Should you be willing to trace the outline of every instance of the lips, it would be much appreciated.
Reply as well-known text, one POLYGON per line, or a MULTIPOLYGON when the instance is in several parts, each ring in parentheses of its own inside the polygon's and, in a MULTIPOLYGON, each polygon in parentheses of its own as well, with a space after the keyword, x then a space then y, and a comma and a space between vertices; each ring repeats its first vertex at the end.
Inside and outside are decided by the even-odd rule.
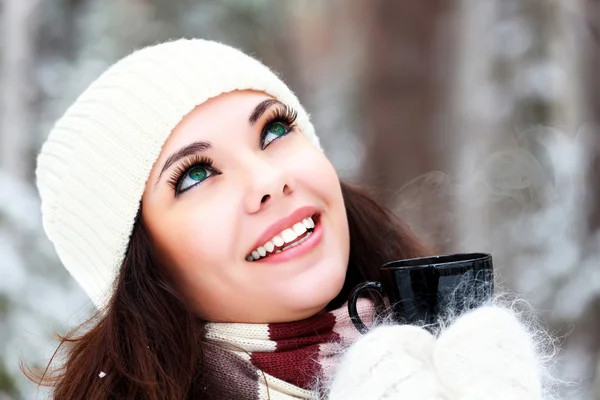
POLYGON ((247 254, 246 259, 249 261, 253 261, 281 251, 288 248, 289 246, 293 246, 310 235, 320 212, 314 207, 308 206, 296 210, 288 216, 277 221, 267 228, 255 243, 251 251, 247 254))
POLYGON ((316 224, 316 216, 306 218, 281 232, 268 241, 263 245, 252 251, 250 255, 247 256, 247 261, 255 261, 286 250, 300 244, 311 236, 316 224))

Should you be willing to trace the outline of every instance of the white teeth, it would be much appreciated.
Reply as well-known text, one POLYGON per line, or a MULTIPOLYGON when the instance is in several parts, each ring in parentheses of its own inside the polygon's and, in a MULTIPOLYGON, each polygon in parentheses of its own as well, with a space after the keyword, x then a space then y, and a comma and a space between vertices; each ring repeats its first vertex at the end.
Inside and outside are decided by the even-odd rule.
POLYGON ((308 230, 302 222, 299 222, 294 225, 292 229, 293 229, 297 236, 299 236, 303 234, 308 230))
POLYGON ((311 229, 315 227, 314 220, 313 222, 312 218, 307 218, 303 220, 302 223, 307 229, 311 229))
POLYGON ((312 232, 309 232, 308 234, 298 241, 291 244, 282 248, 281 250, 284 251, 288 249, 296 246, 300 244, 309 238, 312 234, 312 232))
POLYGON ((266 251, 265 248, 261 246, 257 250, 260 256, 263 257, 266 255, 266 251))
POLYGON ((272 239, 256 249, 245 259, 248 261, 253 261, 258 260, 270 253, 277 254, 301 243, 311 236, 312 232, 310 232, 304 237, 296 242, 294 242, 298 237, 304 235, 308 229, 312 229, 316 226, 313 220, 310 216, 295 224, 290 228, 283 230, 280 234, 273 237, 272 239), (279 249, 273 253, 276 247, 281 247, 287 243, 291 243, 291 244, 280 249, 279 249))
POLYGON ((292 229, 288 228, 281 232, 281 235, 285 243, 290 243, 298 237, 298 236, 292 229))
POLYGON ((283 239, 282 239, 280 235, 277 235, 273 238, 273 242, 275 246, 279 247, 281 246, 285 243, 283 239))
POLYGON ((275 246, 273 242, 269 241, 266 244, 265 242, 264 248, 265 248, 267 252, 272 252, 275 246))

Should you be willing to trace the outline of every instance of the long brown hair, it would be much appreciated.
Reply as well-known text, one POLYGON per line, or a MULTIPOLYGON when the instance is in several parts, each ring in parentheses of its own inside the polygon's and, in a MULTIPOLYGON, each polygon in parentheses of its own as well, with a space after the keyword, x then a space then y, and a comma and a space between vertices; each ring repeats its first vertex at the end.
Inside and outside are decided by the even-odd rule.
MULTIPOLYGON (((44 372, 37 375, 26 369, 26 375, 39 384, 53 387, 53 398, 59 400, 88 399, 211 399, 211 370, 203 368, 203 323, 188 308, 163 268, 159 267, 147 230, 138 214, 127 252, 118 276, 114 293, 107 307, 78 328, 61 338, 61 342, 44 372), (53 372, 48 371, 61 350, 65 361, 53 372)), ((396 259, 423 256, 429 253, 405 225, 400 222, 390 211, 376 202, 364 190, 342 183, 342 191, 348 219, 350 236, 350 250, 348 270, 343 288, 337 297, 330 303, 329 308, 337 308, 345 302, 352 287, 363 281, 378 279, 378 269, 383 263, 396 259)))

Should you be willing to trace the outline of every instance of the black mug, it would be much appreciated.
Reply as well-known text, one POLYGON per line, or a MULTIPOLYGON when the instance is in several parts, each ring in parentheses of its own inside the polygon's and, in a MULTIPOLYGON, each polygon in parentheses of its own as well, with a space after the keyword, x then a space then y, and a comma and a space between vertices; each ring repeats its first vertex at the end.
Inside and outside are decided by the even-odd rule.
POLYGON ((493 296, 493 270, 492 255, 484 253, 462 253, 450 255, 400 260, 387 263, 380 268, 381 282, 365 282, 355 287, 349 297, 348 308, 353 324, 362 333, 369 331, 358 315, 356 305, 359 294, 364 291, 375 290, 383 297, 387 297, 395 320, 402 324, 418 324, 433 329, 444 314, 458 315, 465 311, 479 306, 493 296))

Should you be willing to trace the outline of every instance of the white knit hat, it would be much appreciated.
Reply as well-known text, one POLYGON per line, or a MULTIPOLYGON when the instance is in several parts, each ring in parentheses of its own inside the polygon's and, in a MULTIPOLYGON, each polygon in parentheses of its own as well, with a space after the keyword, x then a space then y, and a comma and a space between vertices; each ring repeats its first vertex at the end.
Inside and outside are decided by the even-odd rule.
POLYGON ((103 307, 112 294, 114 282, 124 257, 147 178, 168 136, 185 115, 210 98, 235 90, 251 89, 264 92, 298 111, 297 124, 305 136, 319 148, 319 142, 306 112, 290 89, 262 63, 235 49, 219 43, 197 39, 182 39, 145 48, 125 57, 107 70, 85 91, 57 122, 40 152, 36 171, 37 183, 42 202, 43 226, 65 267, 84 289, 98 308, 103 307))

